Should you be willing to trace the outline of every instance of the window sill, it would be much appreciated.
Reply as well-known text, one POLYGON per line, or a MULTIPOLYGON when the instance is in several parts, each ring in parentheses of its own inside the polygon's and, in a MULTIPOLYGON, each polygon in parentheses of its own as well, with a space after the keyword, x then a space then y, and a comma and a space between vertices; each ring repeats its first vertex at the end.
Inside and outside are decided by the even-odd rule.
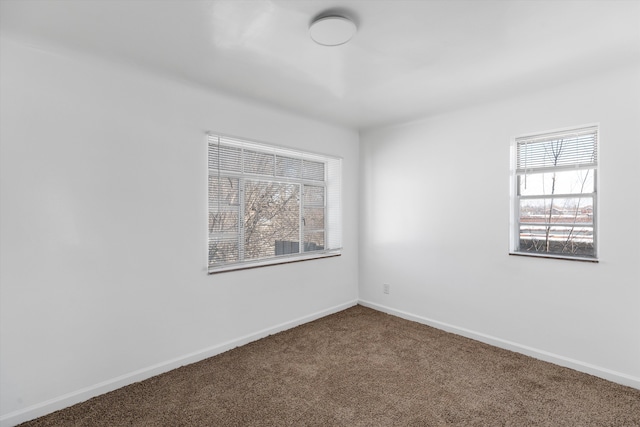
POLYGON ((555 259, 562 260, 577 261, 584 262, 597 263, 600 261, 596 258, 590 257, 569 256, 563 255, 543 254, 523 252, 510 252, 509 255, 512 256, 518 256, 540 258, 555 259))
POLYGON ((209 275, 227 272, 251 269, 293 263, 341 256, 341 251, 337 250, 338 251, 332 251, 283 257, 275 258, 271 258, 267 260, 260 260, 235 264, 230 264, 217 267, 209 268, 208 273, 209 275))

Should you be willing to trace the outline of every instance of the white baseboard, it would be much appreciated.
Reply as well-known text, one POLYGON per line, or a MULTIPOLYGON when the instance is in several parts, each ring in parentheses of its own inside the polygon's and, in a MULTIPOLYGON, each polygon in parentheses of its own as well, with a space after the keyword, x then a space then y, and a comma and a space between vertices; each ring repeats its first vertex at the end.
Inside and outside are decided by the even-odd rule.
POLYGON ((638 389, 640 389, 640 378, 632 376, 588 363, 516 343, 464 328, 459 327, 375 303, 363 300, 359 300, 359 304, 363 306, 408 320, 413 321, 469 338, 501 348, 523 354, 541 360, 589 374, 620 384, 638 389))
POLYGON ((356 305, 358 301, 354 300, 323 310, 244 336, 154 365, 63 395, 7 414, 0 417, 0 427, 11 427, 16 425, 73 405, 128 385, 132 384, 186 365, 194 363, 279 332, 284 331, 343 310, 356 305))

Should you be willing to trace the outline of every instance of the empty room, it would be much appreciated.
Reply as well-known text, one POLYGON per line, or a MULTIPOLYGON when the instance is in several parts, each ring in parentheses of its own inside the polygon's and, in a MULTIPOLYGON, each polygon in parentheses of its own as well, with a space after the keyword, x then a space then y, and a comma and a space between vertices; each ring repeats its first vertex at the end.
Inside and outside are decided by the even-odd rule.
POLYGON ((640 426, 640 0, 129 0, 0 0, 0 426, 57 426, 640 426))

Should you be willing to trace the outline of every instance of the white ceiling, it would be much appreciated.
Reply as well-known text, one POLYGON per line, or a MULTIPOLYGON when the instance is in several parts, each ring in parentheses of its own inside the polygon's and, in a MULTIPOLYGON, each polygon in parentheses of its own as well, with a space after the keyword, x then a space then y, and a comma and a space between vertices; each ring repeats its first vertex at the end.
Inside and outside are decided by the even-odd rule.
POLYGON ((229 0, 0 0, 0 29, 2 36, 75 49, 150 68, 162 73, 325 120, 360 129, 393 123, 547 87, 627 64, 640 63, 640 0, 562 1, 402 0, 255 0, 251 1, 229 0), (360 29, 349 43, 334 48, 317 45, 307 36, 310 21, 327 10, 351 17, 360 29))

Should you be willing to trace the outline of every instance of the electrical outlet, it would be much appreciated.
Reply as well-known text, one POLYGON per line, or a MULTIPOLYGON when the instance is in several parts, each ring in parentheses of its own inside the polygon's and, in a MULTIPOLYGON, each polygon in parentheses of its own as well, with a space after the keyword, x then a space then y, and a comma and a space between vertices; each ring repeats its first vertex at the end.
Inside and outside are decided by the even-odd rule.
POLYGON ((383 293, 385 294, 389 294, 390 292, 390 285, 388 284, 383 284, 383 293))

